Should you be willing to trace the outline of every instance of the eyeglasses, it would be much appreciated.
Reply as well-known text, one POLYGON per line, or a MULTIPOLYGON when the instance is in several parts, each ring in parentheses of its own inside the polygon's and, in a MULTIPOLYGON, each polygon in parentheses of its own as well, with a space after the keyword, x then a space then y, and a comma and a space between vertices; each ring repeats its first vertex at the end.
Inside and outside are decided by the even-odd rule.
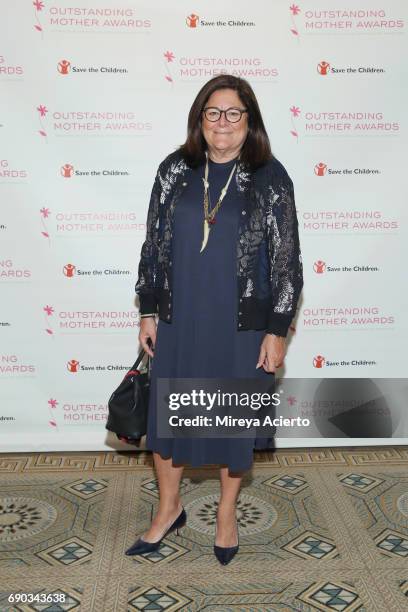
POLYGON ((204 116, 207 120, 211 122, 215 122, 219 120, 224 113, 227 122, 235 123, 240 121, 243 114, 249 112, 245 109, 241 109, 233 107, 223 110, 216 107, 207 107, 203 109, 204 116))

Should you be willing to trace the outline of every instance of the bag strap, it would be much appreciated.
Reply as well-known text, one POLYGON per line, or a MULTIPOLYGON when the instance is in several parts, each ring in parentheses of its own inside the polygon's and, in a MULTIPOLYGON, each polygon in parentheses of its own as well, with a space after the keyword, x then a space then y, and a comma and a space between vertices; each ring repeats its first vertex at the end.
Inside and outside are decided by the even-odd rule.
MULTIPOLYGON (((133 367, 135 369, 137 369, 143 358, 146 352, 143 348, 141 350, 135 363, 133 367)), ((148 355, 147 364, 147 368, 150 374, 151 366, 151 359, 150 355, 148 355)), ((152 344, 150 339, 149 337, 148 342, 149 346, 153 345, 152 344)))
POLYGON ((138 367, 142 360, 145 354, 145 350, 143 349, 142 349, 139 354, 137 359, 133 367, 133 369, 138 369, 138 367))

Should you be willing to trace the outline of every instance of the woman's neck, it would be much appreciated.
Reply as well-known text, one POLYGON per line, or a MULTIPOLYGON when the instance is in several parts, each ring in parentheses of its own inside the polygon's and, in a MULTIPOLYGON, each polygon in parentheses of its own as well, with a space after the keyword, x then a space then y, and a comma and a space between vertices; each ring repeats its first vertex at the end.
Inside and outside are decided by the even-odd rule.
POLYGON ((239 156, 240 150, 239 148, 237 149, 225 151, 221 151, 209 147, 208 150, 209 159, 217 163, 224 163, 232 160, 239 156))

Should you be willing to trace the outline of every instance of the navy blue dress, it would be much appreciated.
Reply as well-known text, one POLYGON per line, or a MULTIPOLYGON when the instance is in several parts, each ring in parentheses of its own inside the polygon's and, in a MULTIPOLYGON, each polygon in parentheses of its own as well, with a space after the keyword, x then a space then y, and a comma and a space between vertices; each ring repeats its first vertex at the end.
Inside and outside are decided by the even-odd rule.
MULTIPOLYGON (((265 334, 263 330, 237 330, 237 244, 238 226, 242 209, 242 194, 237 190, 235 176, 231 180, 228 191, 216 216, 216 223, 212 227, 206 248, 200 253, 203 236, 203 188, 204 165, 189 173, 184 191, 177 203, 174 213, 173 256, 172 323, 159 320, 152 368, 146 448, 157 452, 164 458, 172 457, 174 464, 185 463, 194 467, 206 464, 220 464, 228 467, 231 472, 245 471, 252 466, 254 448, 273 448, 273 438, 205 438, 158 438, 156 434, 156 381, 158 377, 199 378, 241 378, 274 377, 261 367, 256 369, 260 346, 265 334)), ((236 160, 223 163, 216 163, 209 160, 210 210, 213 208, 236 160)))

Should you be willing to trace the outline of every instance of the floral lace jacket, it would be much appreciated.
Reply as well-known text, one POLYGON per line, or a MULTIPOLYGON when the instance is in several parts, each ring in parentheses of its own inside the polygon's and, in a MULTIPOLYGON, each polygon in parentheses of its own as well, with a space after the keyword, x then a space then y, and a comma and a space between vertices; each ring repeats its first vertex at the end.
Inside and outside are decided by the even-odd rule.
MULTIPOLYGON (((279 336, 286 336, 303 286, 303 273, 294 196, 293 184, 283 165, 275 158, 251 174, 243 163, 238 162, 235 178, 238 190, 244 194, 238 234, 236 267, 237 275, 237 330, 262 329, 279 336)), ((187 182, 190 169, 177 150, 165 158, 159 166, 152 190, 147 218, 146 238, 142 246, 135 292, 139 295, 141 314, 157 313, 162 320, 172 323, 172 230, 174 208, 187 182)))

